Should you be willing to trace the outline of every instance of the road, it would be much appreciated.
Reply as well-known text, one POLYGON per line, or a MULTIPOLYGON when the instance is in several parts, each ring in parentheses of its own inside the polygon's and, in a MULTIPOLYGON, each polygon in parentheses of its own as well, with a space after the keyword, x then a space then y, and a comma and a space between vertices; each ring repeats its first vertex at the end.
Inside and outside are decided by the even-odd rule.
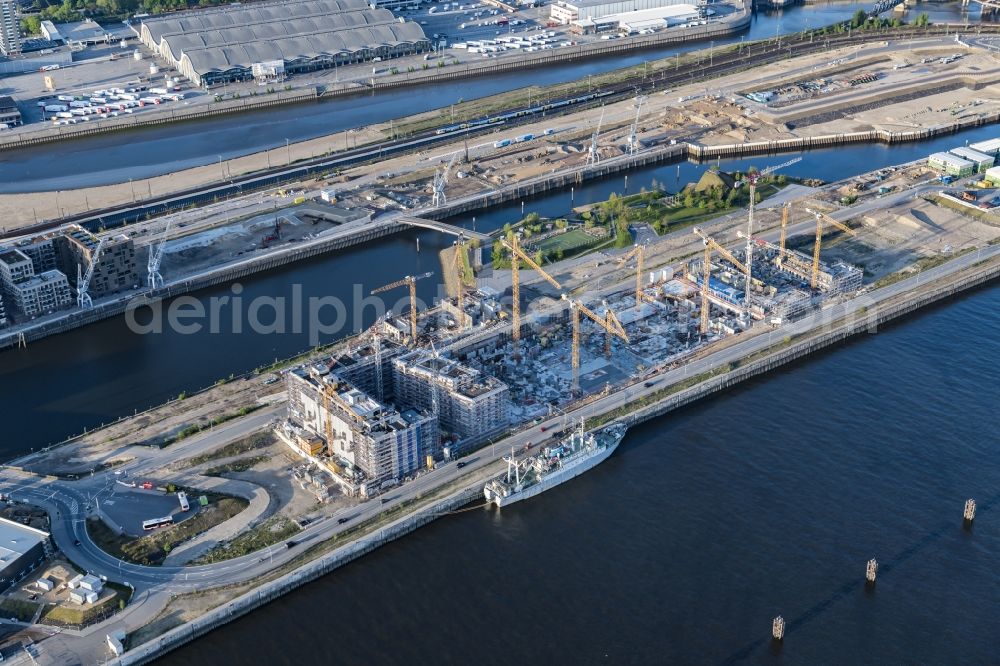
MULTIPOLYGON (((264 551, 208 565, 148 567, 122 561, 101 550, 89 537, 84 524, 95 503, 113 494, 117 476, 106 471, 74 482, 39 476, 5 467, 0 472, 0 485, 15 499, 39 506, 51 512, 53 541, 68 557, 85 570, 135 587, 136 598, 125 612, 85 632, 64 632, 59 640, 74 645, 99 645, 109 627, 127 626, 134 628, 151 619, 171 595, 257 579, 295 558, 302 549, 278 544, 264 551)), ((319 543, 359 523, 376 518, 385 510, 414 499, 455 480, 488 471, 499 474, 502 469, 501 457, 512 449, 519 451, 550 436, 541 432, 616 409, 663 388, 766 349, 778 339, 821 328, 848 316, 867 316, 876 306, 921 284, 964 269, 980 261, 1000 256, 1000 246, 989 246, 876 291, 826 307, 790 324, 737 342, 714 353, 624 387, 584 405, 539 422, 462 459, 463 467, 447 462, 388 493, 380 500, 372 500, 311 524, 294 537, 296 544, 319 543)), ((132 477, 160 468, 201 451, 222 445, 268 425, 280 415, 285 405, 276 405, 160 451, 152 450, 131 466, 132 477)))

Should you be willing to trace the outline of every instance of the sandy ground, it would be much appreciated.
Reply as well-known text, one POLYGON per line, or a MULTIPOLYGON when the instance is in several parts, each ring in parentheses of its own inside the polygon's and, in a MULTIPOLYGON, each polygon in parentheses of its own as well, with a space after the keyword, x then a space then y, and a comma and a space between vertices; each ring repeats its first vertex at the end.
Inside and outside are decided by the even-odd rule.
MULTIPOLYGON (((693 85, 647 96, 640 117, 640 139, 691 140, 706 144, 733 143, 884 127, 891 130, 931 126, 959 119, 963 113, 979 113, 1000 110, 1000 96, 992 86, 975 92, 966 88, 855 112, 845 118, 831 118, 793 130, 782 124, 771 125, 764 121, 765 112, 754 114, 754 104, 737 95, 741 91, 823 76, 823 64, 854 57, 863 62, 858 71, 879 71, 885 79, 842 93, 852 100, 860 93, 876 97, 880 88, 960 71, 975 72, 981 77, 1000 76, 1000 67, 992 54, 976 51, 950 66, 932 63, 912 64, 923 53, 932 54, 959 49, 938 40, 920 49, 920 43, 888 52, 882 42, 860 50, 844 49, 797 60, 792 68, 784 62, 754 70, 752 83, 746 73, 718 79, 709 87, 693 85), (953 113, 956 103, 968 107, 961 113, 953 113), (864 65, 877 55, 882 61, 875 65, 864 65), (893 69, 905 61, 907 68, 893 69)), ((85 210, 90 206, 128 204, 134 196, 141 198, 220 180, 222 173, 235 176, 289 161, 305 159, 384 138, 390 130, 388 123, 290 145, 288 151, 283 147, 218 164, 195 168, 131 183, 52 193, 0 195, 0 218, 8 229, 29 224, 36 220, 85 210)), ((492 140, 523 133, 541 134, 546 128, 556 130, 549 142, 581 148, 604 114, 601 142, 607 156, 621 151, 627 131, 623 128, 635 119, 634 101, 628 100, 605 107, 504 131, 470 141, 470 157, 481 163, 492 151, 492 140)), ((454 151, 464 151, 464 144, 437 147, 423 154, 408 155, 348 171, 359 185, 376 182, 377 178, 421 169, 429 173, 454 151)), ((561 161, 503 165, 487 178, 494 187, 581 161, 583 156, 577 153, 565 155, 561 161)), ((460 185, 462 189, 488 185, 474 178, 460 185)), ((825 103, 835 96, 819 96, 815 101, 825 103)), ((438 110, 420 116, 440 116, 438 110)), ((454 177, 448 186, 459 187, 454 177)), ((836 76, 850 75, 840 70, 836 76)))

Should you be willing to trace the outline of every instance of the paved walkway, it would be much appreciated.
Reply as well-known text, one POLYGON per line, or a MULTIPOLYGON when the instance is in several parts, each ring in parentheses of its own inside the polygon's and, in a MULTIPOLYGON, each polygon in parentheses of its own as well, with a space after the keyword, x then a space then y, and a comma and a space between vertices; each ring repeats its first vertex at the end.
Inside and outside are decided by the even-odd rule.
MULTIPOLYGON (((270 501, 268 493, 261 487, 246 481, 216 477, 209 477, 195 473, 177 478, 176 483, 202 489, 238 496, 249 500, 249 506, 232 518, 210 529, 198 536, 178 546, 168 554, 164 561, 163 566, 182 566, 195 559, 217 545, 231 538, 252 526, 265 515, 270 501)), ((220 461, 211 461, 201 467, 217 465, 220 461)))

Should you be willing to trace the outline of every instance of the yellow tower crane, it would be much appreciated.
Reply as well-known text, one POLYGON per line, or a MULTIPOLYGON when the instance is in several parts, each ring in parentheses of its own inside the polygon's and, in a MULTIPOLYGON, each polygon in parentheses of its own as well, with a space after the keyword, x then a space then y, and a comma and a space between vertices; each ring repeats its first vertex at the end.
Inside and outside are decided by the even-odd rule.
POLYGON ((779 243, 779 252, 778 261, 780 262, 784 260, 786 253, 786 244, 787 228, 789 217, 789 211, 790 205, 786 202, 782 207, 782 212, 779 243))
POLYGON ((410 329, 410 345, 416 344, 417 334, 417 322, 416 291, 415 284, 417 280, 432 276, 433 272, 428 272, 423 274, 415 276, 407 276, 402 279, 372 290, 371 294, 373 295, 387 291, 402 286, 408 286, 409 290, 410 310, 409 309, 410 329))
POLYGON ((816 290, 818 279, 823 231, 823 223, 826 222, 838 229, 847 233, 852 236, 857 236, 856 232, 846 225, 823 213, 813 211, 807 208, 807 211, 815 216, 816 222, 816 231, 811 274, 810 287, 816 290))
POLYGON ((616 315, 610 309, 605 302, 606 317, 601 317, 589 309, 579 300, 570 299, 567 295, 563 293, 563 299, 569 302, 572 313, 572 359, 571 363, 573 372, 573 389, 574 393, 578 391, 579 385, 580 345, 580 313, 584 314, 607 332, 620 338, 626 343, 630 342, 627 334, 616 315))
POLYGON ((711 255, 713 249, 735 266, 746 275, 750 275, 747 267, 732 254, 713 239, 696 227, 693 232, 701 238, 705 246, 703 258, 703 278, 701 290, 701 331, 702 335, 708 334, 710 319, 709 284, 711 272, 711 255))
POLYGON ((464 284, 465 272, 464 274, 465 263, 463 255, 466 251, 465 236, 460 234, 457 241, 455 241, 454 265, 453 269, 457 279, 457 307, 459 314, 458 330, 464 330, 465 316, 463 307, 464 299, 464 284))
POLYGON ((519 237, 515 232, 508 243, 507 239, 501 239, 502 245, 511 251, 512 301, 512 332, 513 356, 518 359, 521 331, 520 294, 519 259, 524 261, 557 289, 561 289, 561 284, 545 271, 529 256, 520 248, 519 237))

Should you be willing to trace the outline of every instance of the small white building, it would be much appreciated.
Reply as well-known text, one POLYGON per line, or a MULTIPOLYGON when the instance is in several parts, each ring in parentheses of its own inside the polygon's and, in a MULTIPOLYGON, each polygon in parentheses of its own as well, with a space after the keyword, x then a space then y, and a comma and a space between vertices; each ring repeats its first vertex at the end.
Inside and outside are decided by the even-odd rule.
POLYGON ((995 157, 1000 151, 1000 138, 997 138, 971 144, 968 147, 981 153, 995 157))
POLYGON ((84 574, 79 574, 74 577, 67 582, 67 587, 72 590, 78 589, 80 586, 80 581, 84 578, 84 574))
POLYGON ((87 574, 80 579, 79 584, 79 588, 99 594, 103 589, 103 583, 100 578, 90 574, 87 574))
POLYGON ((46 577, 42 577, 36 581, 36 587, 41 590, 46 592, 54 589, 54 582, 46 577))
POLYGON ((335 190, 331 189, 322 189, 320 194, 320 198, 325 202, 330 203, 335 203, 337 199, 335 190))

